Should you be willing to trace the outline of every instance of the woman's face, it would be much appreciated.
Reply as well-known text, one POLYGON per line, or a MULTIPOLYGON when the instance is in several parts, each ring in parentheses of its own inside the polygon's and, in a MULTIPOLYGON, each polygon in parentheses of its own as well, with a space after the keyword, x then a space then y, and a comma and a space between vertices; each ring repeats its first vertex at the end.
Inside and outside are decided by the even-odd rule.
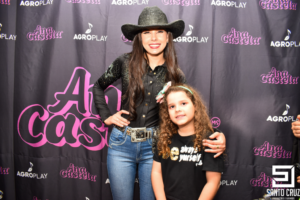
POLYGON ((168 34, 165 30, 159 29, 155 29, 151 30, 147 30, 142 32, 141 35, 142 39, 142 43, 144 48, 147 52, 148 56, 158 56, 162 54, 163 54, 163 50, 164 50, 168 42, 168 34))

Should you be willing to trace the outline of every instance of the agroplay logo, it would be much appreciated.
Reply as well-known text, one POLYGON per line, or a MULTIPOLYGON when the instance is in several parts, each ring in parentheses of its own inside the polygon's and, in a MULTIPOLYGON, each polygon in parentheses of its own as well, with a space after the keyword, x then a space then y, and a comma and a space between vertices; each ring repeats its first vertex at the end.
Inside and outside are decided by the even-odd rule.
POLYGON ((220 182, 220 186, 236 186, 238 182, 238 180, 221 180, 220 182))
POLYGON ((212 0, 211 5, 218 6, 230 7, 239 8, 246 8, 246 6, 247 2, 240 2, 238 3, 234 1, 230 1, 216 0, 212 0))
POLYGON ((113 0, 111 4, 112 5, 148 5, 149 1, 150 0, 113 0))
POLYGON ((40 174, 36 173, 32 173, 34 164, 32 162, 28 163, 30 164, 30 166, 27 171, 28 172, 21 171, 17 171, 17 176, 29 178, 38 179, 47 179, 47 177, 48 173, 42 173, 40 174))
POLYGON ((185 6, 196 6, 200 5, 200 0, 162 0, 162 3, 165 5, 170 5, 185 6))
POLYGON ((284 41, 271 41, 271 42, 270 46, 273 47, 298 47, 300 46, 300 42, 292 41, 287 41, 290 39, 290 35, 293 33, 288 29, 287 30, 287 34, 284 39, 284 41))
MULTIPOLYGON (((17 35, 2 33, 0 33, 0 39, 10 40, 15 41, 17 37, 17 35)), ((0 32, 3 27, 2 23, 0 23, 0 32)))
POLYGON ((275 69, 277 68, 273 67, 272 67, 271 71, 267 74, 262 74, 261 77, 261 81, 262 83, 275 84, 298 84, 299 75, 298 77, 292 77, 292 75, 290 75, 288 71, 280 71, 275 69))
POLYGON ((260 0, 259 3, 262 9, 273 10, 296 10, 297 8, 297 3, 293 3, 292 0, 260 0))
POLYGON ((85 32, 85 34, 75 34, 73 38, 75 40, 82 40, 97 41, 105 41, 107 40, 107 36, 103 36, 93 35, 89 34, 92 32, 93 25, 90 23, 88 23, 88 27, 89 27, 85 32))
POLYGON ((297 120, 294 120, 294 116, 287 116, 288 112, 288 111, 290 108, 290 107, 287 103, 286 105, 286 109, 283 111, 282 116, 273 116, 269 115, 267 119, 266 120, 266 121, 273 122, 292 122, 297 120))
POLYGON ((200 38, 196 36, 192 36, 193 31, 194 27, 191 25, 189 25, 189 29, 187 33, 186 32, 185 36, 178 37, 172 41, 176 42, 180 42, 197 43, 207 43, 209 37, 200 37, 200 38))
POLYGON ((31 1, 27 0, 27 1, 22 0, 20 3, 20 6, 28 6, 32 7, 32 6, 34 7, 46 5, 51 5, 53 4, 53 0, 34 0, 36 1, 30 0, 31 1))

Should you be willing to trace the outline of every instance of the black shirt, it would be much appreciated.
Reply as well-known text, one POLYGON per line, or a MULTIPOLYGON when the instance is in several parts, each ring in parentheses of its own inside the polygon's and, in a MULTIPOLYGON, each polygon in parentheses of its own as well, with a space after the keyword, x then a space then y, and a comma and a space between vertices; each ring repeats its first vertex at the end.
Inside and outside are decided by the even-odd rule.
MULTIPOLYGON (((144 98, 142 102, 142 95, 140 94, 136 103, 138 105, 139 105, 136 109, 137 116, 136 120, 130 122, 130 127, 151 127, 159 125, 159 107, 157 103, 155 98, 158 93, 163 87, 165 83, 165 79, 167 71, 167 67, 165 64, 156 67, 153 71, 148 65, 146 69, 146 74, 142 78, 144 86, 144 98)), ((117 80, 121 78, 122 80, 122 94, 124 94, 127 90, 129 82, 128 73, 128 64, 130 56, 129 54, 124 54, 113 62, 102 76, 98 79, 94 85, 93 90, 94 101, 97 108, 102 121, 104 121, 112 115, 106 103, 104 96, 104 90, 110 85, 117 80)), ((128 110, 127 99, 122 100, 122 105, 121 110, 128 110)), ((181 76, 180 81, 185 82, 184 74, 180 71, 181 76)), ((127 118, 126 115, 122 117, 127 118)))
POLYGON ((178 134, 172 136, 170 147, 171 155, 167 159, 163 159, 162 156, 158 156, 157 150, 154 155, 154 160, 161 163, 162 174, 164 186, 164 190, 167 198, 173 200, 197 200, 199 197, 203 188, 207 182, 206 177, 206 171, 222 172, 224 167, 223 164, 223 157, 222 155, 216 158, 212 157, 215 155, 212 153, 205 153, 204 150, 197 152, 194 149, 193 140, 195 137, 195 135, 183 137, 178 134))

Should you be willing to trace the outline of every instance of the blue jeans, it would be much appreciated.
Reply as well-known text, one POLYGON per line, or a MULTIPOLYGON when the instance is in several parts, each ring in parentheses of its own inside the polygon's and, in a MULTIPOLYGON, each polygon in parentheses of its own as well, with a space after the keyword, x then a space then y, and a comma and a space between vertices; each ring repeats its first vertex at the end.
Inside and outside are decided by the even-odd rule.
POLYGON ((107 161, 108 176, 110 181, 110 185, 113 197, 114 200, 132 200, 134 195, 134 187, 137 164, 138 164, 138 172, 140 192, 140 200, 153 200, 155 199, 151 182, 151 173, 153 160, 152 145, 152 139, 147 139, 147 141, 141 142, 131 142, 131 136, 126 134, 127 126, 124 132, 119 130, 114 127, 110 136, 107 161))

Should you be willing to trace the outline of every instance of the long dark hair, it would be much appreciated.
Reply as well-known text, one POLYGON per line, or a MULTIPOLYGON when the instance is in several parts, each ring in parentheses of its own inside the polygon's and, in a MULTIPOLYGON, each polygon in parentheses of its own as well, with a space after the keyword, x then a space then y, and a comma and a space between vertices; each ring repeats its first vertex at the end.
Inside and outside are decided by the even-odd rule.
MULTIPOLYGON (((138 33, 133 40, 133 49, 130 54, 130 58, 128 66, 129 68, 129 84, 126 93, 122 96, 123 100, 128 98, 129 114, 130 113, 128 120, 135 120, 137 116, 136 110, 137 104, 137 100, 140 94, 142 94, 142 99, 144 99, 144 90, 143 79, 142 79, 146 72, 146 66, 149 62, 146 51, 143 47, 141 33, 138 33)), ((164 50, 164 58, 166 63, 167 69, 166 77, 165 78, 165 82, 170 81, 174 84, 180 82, 180 72, 178 64, 175 50, 173 40, 173 36, 171 32, 168 32, 168 43, 164 50)))

